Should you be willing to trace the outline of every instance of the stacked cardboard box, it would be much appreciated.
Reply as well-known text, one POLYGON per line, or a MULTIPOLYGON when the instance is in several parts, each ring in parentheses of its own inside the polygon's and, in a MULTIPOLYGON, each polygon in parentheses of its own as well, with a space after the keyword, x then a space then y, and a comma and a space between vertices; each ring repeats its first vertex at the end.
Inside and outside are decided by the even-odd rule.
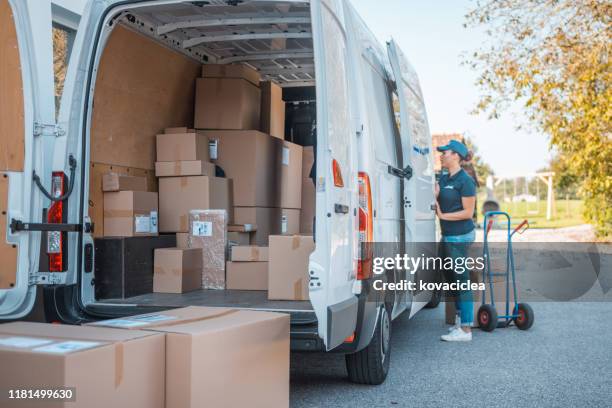
POLYGON ((157 152, 156 173, 159 177, 160 213, 160 232, 188 232, 188 214, 190 209, 223 209, 227 211, 231 219, 232 211, 232 180, 225 178, 215 177, 215 165, 209 161, 209 151, 208 140, 206 136, 195 132, 183 133, 174 132, 157 135, 157 152))
MULTIPOLYGON (((165 334, 165 348, 153 357, 165 359, 165 388, 157 382, 149 384, 151 388, 155 387, 156 393, 165 393, 165 407, 184 408, 208 406, 213 407, 289 407, 289 314, 204 307, 188 307, 149 314, 99 322, 93 325, 126 329, 165 334)), ((139 371, 147 367, 134 363, 129 370, 139 371)), ((128 406, 125 404, 115 404, 115 406, 128 406)), ((163 394, 158 401, 164 401, 163 394)), ((130 404, 137 407, 142 405, 130 404)))
MULTIPOLYGON (((43 389, 72 391, 72 397, 64 400, 15 400, 15 406, 41 406, 91 408, 122 407, 143 408, 160 408, 179 405, 165 405, 166 381, 165 363, 166 343, 163 333, 135 330, 129 331, 102 327, 78 326, 24 322, 0 324, 0 360, 3 368, 0 372, 0 389, 43 389)), ((5 406, 13 406, 7 398, 5 406)))
POLYGON ((204 289, 225 289, 226 284, 225 267, 227 240, 227 212, 224 210, 191 210, 189 213, 189 225, 188 248, 202 248, 202 263, 201 286, 204 289))
POLYGON ((203 264, 202 249, 198 248, 166 248, 164 249, 156 249, 154 255, 154 280, 153 291, 159 293, 183 293, 201 288, 203 264))
POLYGON ((231 246, 231 261, 227 262, 226 266, 227 276, 227 289, 246 290, 267 290, 268 282, 268 248, 255 246, 231 246))
POLYGON ((261 131, 277 138, 284 139, 285 129, 285 104, 282 98, 282 88, 271 81, 261 82, 261 114, 260 119, 261 131))
POLYGON ((291 236, 278 235, 274 236, 270 236, 269 242, 268 295, 268 299, 275 300, 309 300, 309 276, 308 269, 309 257, 314 249, 314 242, 312 236, 298 235, 291 236))

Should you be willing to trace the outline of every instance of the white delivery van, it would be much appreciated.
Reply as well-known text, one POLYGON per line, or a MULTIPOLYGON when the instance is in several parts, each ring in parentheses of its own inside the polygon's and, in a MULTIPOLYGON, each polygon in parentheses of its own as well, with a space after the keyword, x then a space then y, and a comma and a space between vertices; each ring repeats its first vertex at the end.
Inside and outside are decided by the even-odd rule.
MULTIPOLYGON (((0 319, 20 319, 32 309, 37 292, 43 295, 48 318, 69 324, 191 305, 226 306, 288 312, 292 317, 292 349, 344 352, 351 381, 374 384, 383 382, 389 368, 391 321, 405 311, 411 316, 425 306, 439 303, 439 293, 375 292, 367 251, 359 252, 362 242, 390 242, 405 250, 413 242, 435 242, 435 228, 431 139, 418 77, 394 41, 381 46, 347 0, 219 0, 197 1, 167 0, 95 0, 86 5, 73 46, 57 120, 54 107, 54 86, 50 0, 0 0, 2 55, 0 62, 0 186, 1 226, 5 235, 0 245, 0 319), (131 152, 122 139, 139 127, 151 138, 165 126, 158 119, 166 114, 174 121, 186 115, 173 97, 193 85, 201 64, 243 63, 258 70, 262 77, 280 85, 292 112, 285 125, 291 135, 303 132, 297 143, 316 145, 316 187, 315 248, 308 265, 310 301, 268 301, 266 297, 241 292, 205 290, 170 296, 149 295, 115 300, 96 299, 96 262, 89 198, 93 158, 102 151, 120 156, 154 148, 144 142, 131 152)), ((383 277, 390 282, 407 277, 393 270, 383 277)))

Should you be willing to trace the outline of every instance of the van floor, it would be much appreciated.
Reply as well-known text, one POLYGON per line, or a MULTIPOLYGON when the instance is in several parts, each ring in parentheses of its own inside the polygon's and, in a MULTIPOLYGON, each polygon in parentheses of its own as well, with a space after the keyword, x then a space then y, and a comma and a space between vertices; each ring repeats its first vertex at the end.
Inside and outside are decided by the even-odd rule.
POLYGON ((228 290, 213 290, 201 289, 181 294, 159 293, 150 293, 122 299, 110 299, 98 300, 97 303, 102 304, 127 304, 141 306, 167 307, 172 308, 176 307, 195 306, 228 307, 250 309, 296 312, 307 312, 312 313, 313 309, 310 301, 302 301, 268 300, 266 291, 228 290))

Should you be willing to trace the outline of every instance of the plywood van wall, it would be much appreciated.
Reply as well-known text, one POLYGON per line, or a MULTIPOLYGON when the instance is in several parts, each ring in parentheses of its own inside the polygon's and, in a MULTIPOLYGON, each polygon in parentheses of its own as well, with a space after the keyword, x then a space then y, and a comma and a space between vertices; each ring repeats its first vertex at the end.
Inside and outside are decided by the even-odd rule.
POLYGON ((153 169, 155 160, 155 135, 167 127, 192 126, 195 82, 201 71, 202 65, 153 41, 120 25, 115 28, 108 41, 101 59, 95 87, 91 135, 91 162, 102 163, 144 169, 153 169))

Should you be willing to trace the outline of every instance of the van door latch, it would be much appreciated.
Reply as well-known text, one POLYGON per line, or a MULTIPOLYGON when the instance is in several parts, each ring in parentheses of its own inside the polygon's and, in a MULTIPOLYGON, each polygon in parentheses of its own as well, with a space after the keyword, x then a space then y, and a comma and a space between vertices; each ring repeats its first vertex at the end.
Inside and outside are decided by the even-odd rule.
POLYGON ((389 165, 388 166, 388 172, 393 175, 400 178, 404 178, 408 181, 413 175, 413 171, 411 166, 407 166, 403 169, 397 168, 393 166, 389 165))
MULTIPOLYGON (((48 232, 52 231, 67 232, 79 232, 83 231, 83 226, 80 224, 52 223, 29 223, 14 219, 11 219, 10 228, 12 234, 22 231, 27 231, 48 232)), ((91 225, 86 228, 91 230, 91 225)))
POLYGON ((45 136, 51 136, 60 137, 65 135, 65 130, 60 126, 54 123, 53 124, 49 124, 37 122, 34 122, 34 126, 33 133, 36 136, 44 135, 45 136))

